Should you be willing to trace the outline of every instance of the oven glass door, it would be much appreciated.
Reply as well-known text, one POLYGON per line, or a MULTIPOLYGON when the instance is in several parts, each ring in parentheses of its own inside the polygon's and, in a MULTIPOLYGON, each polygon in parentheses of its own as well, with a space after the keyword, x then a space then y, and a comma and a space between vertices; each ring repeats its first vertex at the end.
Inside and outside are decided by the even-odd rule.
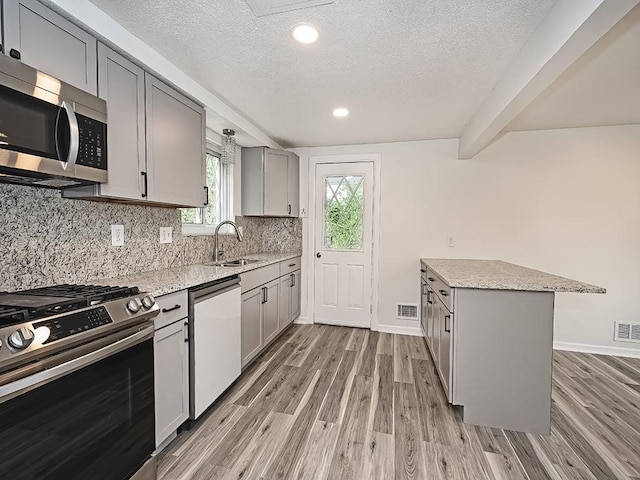
MULTIPOLYGON (((70 146, 70 129, 69 120, 65 110, 54 104, 9 88, 0 84, 0 148, 47 158, 66 161, 70 146)), ((38 91, 48 95, 54 95, 39 88, 38 91)))
POLYGON ((148 339, 136 345, 0 404, 0 479, 25 480, 65 480, 86 479, 121 480, 129 478, 149 457, 155 446, 154 415, 153 339, 148 339))

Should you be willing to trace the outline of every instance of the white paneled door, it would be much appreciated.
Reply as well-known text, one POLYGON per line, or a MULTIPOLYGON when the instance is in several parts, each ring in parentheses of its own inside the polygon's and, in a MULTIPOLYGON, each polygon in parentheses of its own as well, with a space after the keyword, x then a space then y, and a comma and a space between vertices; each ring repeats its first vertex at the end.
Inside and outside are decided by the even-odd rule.
POLYGON ((316 165, 316 199, 315 280, 315 322, 347 326, 353 326, 369 328, 371 324, 372 280, 373 196, 373 162, 360 162, 358 163, 336 163, 316 165))

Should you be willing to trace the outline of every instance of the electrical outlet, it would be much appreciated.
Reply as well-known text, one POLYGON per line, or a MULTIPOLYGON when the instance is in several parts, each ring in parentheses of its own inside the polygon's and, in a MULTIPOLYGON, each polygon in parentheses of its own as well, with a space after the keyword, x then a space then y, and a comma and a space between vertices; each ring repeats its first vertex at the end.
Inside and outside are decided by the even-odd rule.
POLYGON ((172 227, 160 227, 160 242, 161 244, 165 244, 172 243, 172 227))
POLYGON ((112 246, 124 246, 124 238, 125 234, 123 225, 111 225, 111 232, 112 246))
POLYGON ((308 215, 307 216, 307 211, 305 207, 301 207, 300 212, 300 217, 306 218, 308 215))
POLYGON ((449 234, 446 238, 446 244, 447 246, 452 248, 455 247, 455 239, 453 235, 449 234))

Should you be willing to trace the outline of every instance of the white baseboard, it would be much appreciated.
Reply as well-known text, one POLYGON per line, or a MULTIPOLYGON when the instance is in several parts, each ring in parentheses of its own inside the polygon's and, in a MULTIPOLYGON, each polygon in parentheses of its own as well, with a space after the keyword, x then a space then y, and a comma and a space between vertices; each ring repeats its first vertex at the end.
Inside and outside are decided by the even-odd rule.
POLYGON ((310 318, 301 316, 296 319, 295 319, 293 323, 295 324, 304 325, 309 325, 314 323, 310 318))
POLYGON ((556 350, 579 352, 583 353, 598 354, 616 356, 636 358, 640 358, 640 349, 621 347, 602 346, 596 345, 582 344, 563 342, 554 342, 552 347, 556 350))
POLYGON ((396 334, 415 336, 423 336, 421 329, 419 325, 415 327, 411 327, 392 325, 378 325, 378 331, 380 332, 396 334))

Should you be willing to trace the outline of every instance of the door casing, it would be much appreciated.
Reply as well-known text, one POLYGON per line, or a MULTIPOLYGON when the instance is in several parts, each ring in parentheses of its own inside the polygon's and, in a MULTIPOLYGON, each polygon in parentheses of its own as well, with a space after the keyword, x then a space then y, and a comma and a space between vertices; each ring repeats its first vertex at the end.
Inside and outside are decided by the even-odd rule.
POLYGON ((357 154, 314 156, 309 157, 309 202, 307 223, 308 231, 305 256, 307 261, 308 272, 306 282, 308 303, 307 308, 308 321, 299 323, 315 323, 315 273, 316 205, 316 164, 373 162, 373 200, 372 267, 371 330, 378 331, 379 320, 378 316, 379 290, 380 214, 380 178, 381 156, 378 152, 371 154, 357 154))

